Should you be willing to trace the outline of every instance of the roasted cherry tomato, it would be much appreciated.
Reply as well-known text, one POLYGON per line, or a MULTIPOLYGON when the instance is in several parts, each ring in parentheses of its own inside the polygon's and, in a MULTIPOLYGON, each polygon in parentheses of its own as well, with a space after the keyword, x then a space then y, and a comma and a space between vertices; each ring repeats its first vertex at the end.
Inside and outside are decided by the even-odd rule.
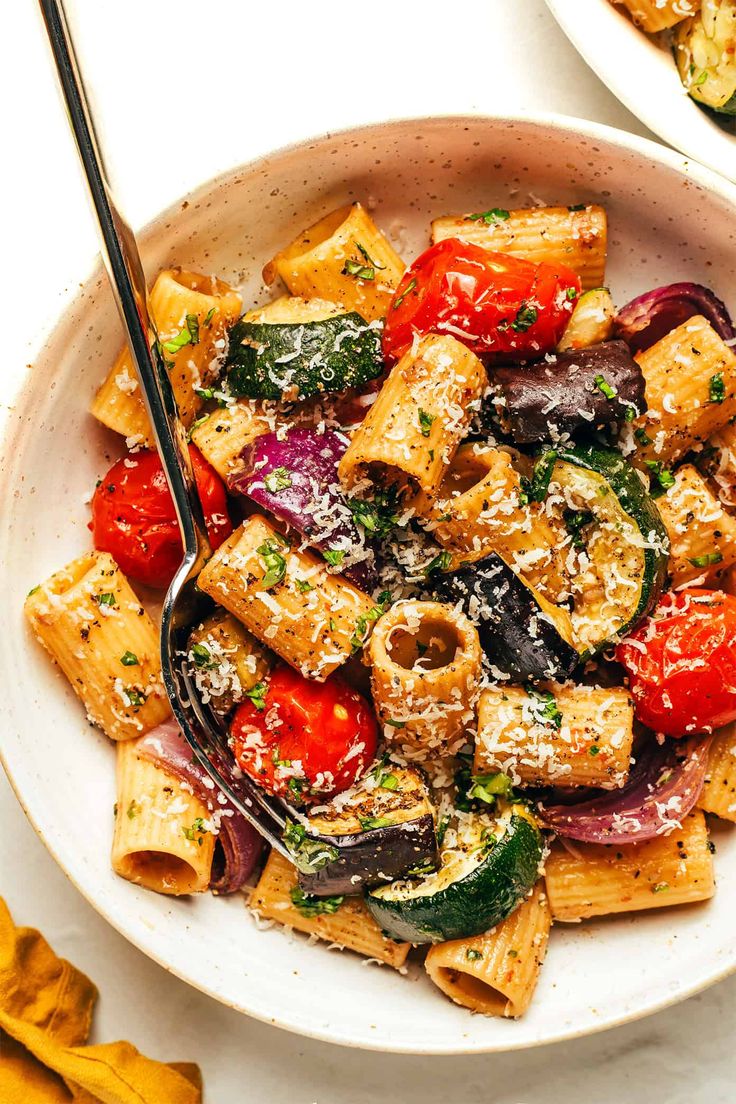
POLYGON ((405 273, 389 308, 384 330, 383 350, 386 357, 396 359, 406 351, 417 334, 437 333, 452 335, 479 354, 489 354, 515 360, 540 358, 555 348, 566 326, 581 288, 580 277, 563 265, 538 264, 453 239, 445 239, 426 250, 405 273))
MULTIPOLYGON (((92 520, 89 526, 93 533, 95 549, 111 553, 125 575, 153 587, 167 587, 182 561, 183 549, 174 507, 158 454, 153 451, 140 451, 122 459, 113 465, 98 485, 92 500, 92 520)), ((215 471, 194 446, 189 447, 198 491, 206 519, 208 536, 214 551, 232 532, 224 485, 215 471)))
POLYGON ((285 797, 295 804, 311 804, 341 792, 355 783, 375 756, 377 744, 377 723, 370 703, 336 674, 323 683, 308 680, 284 664, 273 671, 263 698, 245 702, 238 707, 232 722, 233 751, 240 768, 269 793, 285 797))
POLYGON ((654 731, 677 737, 716 729, 736 719, 736 598, 718 591, 693 589, 665 594, 653 614, 616 648, 616 657, 627 670, 634 699, 636 717, 654 731))

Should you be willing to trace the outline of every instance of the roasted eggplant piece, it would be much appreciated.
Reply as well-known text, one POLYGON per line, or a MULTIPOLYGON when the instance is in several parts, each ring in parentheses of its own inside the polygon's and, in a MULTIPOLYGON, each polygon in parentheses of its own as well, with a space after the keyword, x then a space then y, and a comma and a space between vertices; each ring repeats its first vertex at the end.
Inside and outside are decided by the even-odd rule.
POLYGON ((605 427, 611 424, 632 420, 647 410, 643 374, 624 341, 613 340, 562 353, 530 366, 503 366, 494 369, 493 377, 500 393, 497 403, 501 420, 516 444, 527 444, 558 439, 563 436, 605 427))
POLYGON ((397 766, 389 762, 380 762, 354 787, 326 805, 314 809, 307 814, 308 825, 289 825, 284 840, 299 870, 299 884, 307 892, 316 896, 347 895, 359 893, 364 887, 389 882, 403 874, 434 869, 438 860, 433 810, 427 786, 421 773, 416 769, 397 766))
POLYGON ((572 626, 566 610, 553 605, 518 575, 496 552, 479 560, 463 565, 455 571, 433 577, 432 583, 436 599, 455 605, 459 601, 466 613, 476 625, 483 650, 495 668, 517 681, 532 679, 548 679, 565 680, 578 664, 580 657, 572 642, 572 626))

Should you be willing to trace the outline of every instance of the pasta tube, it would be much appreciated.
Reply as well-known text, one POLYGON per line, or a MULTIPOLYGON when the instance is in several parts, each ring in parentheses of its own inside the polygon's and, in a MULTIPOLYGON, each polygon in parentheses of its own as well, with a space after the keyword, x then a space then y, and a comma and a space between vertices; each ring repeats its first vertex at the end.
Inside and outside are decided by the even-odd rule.
POLYGON ((487 385, 486 373, 479 359, 455 338, 430 334, 421 339, 394 366, 364 420, 356 430, 339 466, 339 477, 350 488, 366 480, 391 485, 412 493, 418 490, 434 496, 463 436, 467 433, 474 405, 479 401, 487 385))
POLYGON ((557 531, 539 504, 522 505, 520 476, 508 452, 476 444, 463 444, 445 471, 443 480, 434 497, 420 493, 412 502, 415 510, 439 544, 452 553, 449 569, 496 551, 518 572, 556 599, 568 586, 563 560, 554 553, 565 535, 557 531))
POLYGON ((190 439, 225 482, 237 471, 237 464, 241 451, 256 438, 272 430, 274 421, 269 415, 263 403, 256 400, 242 399, 224 407, 216 409, 195 422, 190 431, 190 439))
POLYGON ((31 591, 25 602, 25 615, 36 637, 58 664, 86 708, 88 718, 114 740, 126 740, 145 733, 169 717, 171 710, 161 679, 158 631, 112 557, 108 553, 91 552, 75 560, 31 591))
POLYGON ((476 937, 456 940, 431 946, 426 956, 425 967, 430 979, 454 1002, 475 1012, 491 1016, 520 1017, 527 1009, 532 999, 546 951, 551 923, 551 913, 543 885, 538 884, 528 898, 503 922, 488 932, 476 937))
POLYGON ((312 552, 291 550, 285 539, 264 516, 252 515, 214 554, 199 575, 198 586, 238 618, 253 635, 307 677, 323 681, 359 649, 375 615, 372 600, 342 577, 328 572, 324 563, 312 552))
POLYGON ((730 724, 713 735, 708 758, 707 769, 704 785, 698 803, 700 808, 725 820, 736 822, 736 725, 730 724))
POLYGON ((434 243, 447 238, 456 238, 490 250, 506 253, 537 263, 564 264, 579 275, 584 289, 599 288, 604 282, 607 247, 607 223, 605 210, 597 205, 586 205, 581 207, 541 207, 511 210, 498 208, 474 214, 437 218, 432 223, 432 239, 434 243))
POLYGON ((294 296, 323 299, 356 311, 368 322, 384 317, 405 269, 404 263, 361 205, 357 203, 334 211, 304 231, 284 250, 278 253, 264 268, 263 279, 269 286, 279 276, 294 296))
POLYGON ((684 819, 681 828, 643 843, 623 845, 604 845, 575 842, 570 851, 555 843, 546 863, 545 874, 547 890, 553 918, 562 921, 574 921, 594 916, 635 911, 701 901, 710 898, 715 891, 712 855, 708 845, 708 833, 703 813, 695 810, 684 819))
POLYGON ((736 416, 736 356, 703 316, 694 316, 635 357, 643 372, 648 411, 633 423, 635 437, 640 446, 635 458, 655 472, 669 466, 690 450, 701 445, 736 416))
POLYGON ((666 527, 670 541, 669 570, 675 586, 699 579, 706 585, 711 585, 736 562, 736 521, 724 508, 696 468, 688 464, 680 467, 674 474, 675 484, 657 500, 659 512, 666 527))
POLYGON ((476 774, 504 771, 516 784, 535 785, 595 786, 610 790, 622 786, 628 776, 633 735, 633 701, 628 691, 622 688, 608 689, 549 684, 546 690, 509 686, 495 686, 485 689, 480 696, 474 770, 476 774))
POLYGON ((462 612, 437 602, 403 601, 396 604, 377 621, 368 648, 374 705, 383 725, 386 741, 408 759, 419 760, 454 753, 467 739, 467 731, 473 726, 481 668, 481 651, 477 630, 462 612))
POLYGON ((211 615, 191 633, 188 644, 188 659, 193 671, 195 683, 204 703, 210 702, 217 712, 226 713, 269 673, 271 663, 266 651, 246 629, 230 613, 220 610, 211 615))
POLYGON ((115 872, 126 880, 163 894, 180 895, 203 892, 209 887, 215 840, 207 807, 175 779, 156 765, 137 755, 135 741, 126 741, 117 746, 117 796, 112 854, 112 865, 115 872))
POLYGON ((314 906, 326 900, 305 898, 298 889, 296 869, 283 857, 272 850, 250 901, 250 907, 259 918, 270 919, 302 932, 319 937, 332 945, 352 950, 367 957, 400 969, 405 963, 410 947, 410 943, 397 943, 383 934, 360 897, 328 898, 330 908, 339 902, 334 911, 315 912, 314 906))
MULTIPOLYGON (((159 274, 150 292, 149 303, 152 322, 157 328, 180 416, 185 427, 191 424, 204 401, 196 392, 211 382, 226 347, 226 331, 238 318, 241 307, 240 295, 227 284, 212 277, 173 268, 159 274)), ((113 368, 94 399, 91 412, 100 422, 137 444, 155 447, 152 431, 127 346, 121 352, 113 368)))
POLYGON ((674 26, 698 12, 701 6, 701 0, 614 0, 614 2, 625 7, 631 15, 635 22, 647 33, 656 33, 674 26))

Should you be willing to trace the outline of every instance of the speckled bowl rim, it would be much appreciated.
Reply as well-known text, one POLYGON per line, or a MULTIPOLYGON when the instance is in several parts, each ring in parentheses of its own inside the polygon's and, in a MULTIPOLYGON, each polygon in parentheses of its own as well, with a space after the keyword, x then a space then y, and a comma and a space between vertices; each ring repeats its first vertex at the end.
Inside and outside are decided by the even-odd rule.
MULTIPOLYGON (((386 127, 413 125, 420 127, 440 122, 456 126, 483 123, 528 127, 540 127, 599 141, 657 162, 730 202, 736 210, 736 186, 688 157, 655 142, 606 125, 556 113, 523 112, 496 116, 478 112, 399 117, 336 129, 292 141, 274 150, 267 150, 236 167, 216 175, 196 189, 179 197, 138 231, 142 237, 154 232, 159 223, 175 219, 184 201, 192 205, 245 173, 256 171, 266 160, 296 153, 308 153, 310 148, 331 138, 366 137, 386 127)), ((513 1040, 511 1022, 508 1040, 487 1045, 428 1047, 374 1044, 340 1036, 338 1031, 312 1030, 281 1017, 270 1017, 225 997, 206 984, 173 967, 146 945, 145 938, 129 931, 124 921, 101 907, 92 893, 87 892, 63 861, 55 843, 43 833, 25 796, 18 790, 0 742, 0 759, 14 792, 34 830, 75 888, 114 929, 160 967, 217 1001, 266 1023, 302 1036, 349 1047, 384 1052, 433 1056, 498 1053, 558 1043, 590 1035, 652 1015, 704 990, 736 972, 736 942, 731 961, 692 982, 683 982, 679 988, 629 1011, 582 1027, 563 1028, 542 1039, 513 1040)), ((99 279, 104 272, 99 256, 89 267, 85 278, 73 283, 61 303, 38 328, 33 360, 42 357, 80 289, 99 279)), ((14 426, 12 415, 7 417, 0 436, 0 465, 5 463, 8 447, 12 442, 14 426)), ((21 382, 12 396, 14 405, 21 398, 27 385, 21 382)))

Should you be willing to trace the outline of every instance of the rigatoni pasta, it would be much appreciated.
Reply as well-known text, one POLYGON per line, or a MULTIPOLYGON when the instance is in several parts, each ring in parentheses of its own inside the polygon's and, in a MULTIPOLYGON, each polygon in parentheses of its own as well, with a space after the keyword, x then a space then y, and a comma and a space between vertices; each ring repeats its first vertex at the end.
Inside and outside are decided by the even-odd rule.
POLYGON ((579 275, 585 290, 600 287, 604 282, 607 247, 607 222, 604 209, 597 205, 576 205, 569 207, 540 207, 510 210, 495 207, 487 211, 435 219, 432 223, 432 242, 454 238, 495 251, 511 254, 537 263, 563 264, 579 275))
POLYGON ((106 553, 93 552, 79 558, 32 590, 25 602, 25 615, 35 635, 59 665, 86 708, 89 719, 114 740, 126 740, 145 733, 166 719, 172 711, 161 680, 158 633, 152 621, 113 559, 106 553))
POLYGON ((270 285, 279 276, 294 296, 324 299, 356 311, 368 322, 383 317, 404 271, 404 264, 385 236, 380 232, 363 206, 358 203, 336 210, 302 232, 288 247, 277 254, 264 268, 264 281, 270 285))
POLYGON ((512 915, 487 933, 467 939, 456 940, 432 946, 426 955, 425 968, 432 981, 454 1002, 475 1012, 487 1015, 517 1018, 525 1013, 531 1002, 545 955, 551 926, 551 914, 544 886, 541 882, 512 915))
POLYGON ((117 754, 117 792, 112 853, 112 869, 126 880, 163 894, 182 895, 204 892, 209 886, 215 840, 210 812, 202 802, 175 778, 147 759, 138 755, 137 740, 118 743, 117 754))
MULTIPOLYGON (((238 318, 242 299, 233 288, 216 278, 178 269, 170 269, 159 274, 150 292, 149 306, 152 323, 156 328, 182 422, 188 427, 202 406, 203 398, 198 392, 211 382, 225 353, 227 328, 238 318)), ((128 350, 126 346, 95 398, 90 411, 100 422, 137 444, 153 447, 153 435, 128 350)))
POLYGON ((482 692, 479 703, 474 769, 479 774, 502 770, 517 784, 533 785, 592 786, 608 789, 622 786, 628 776, 633 736, 633 701, 627 690, 543 684, 543 688, 503 686, 489 687, 482 692))
POLYGON ((255 400, 241 399, 203 415, 193 425, 190 432, 191 440, 223 480, 227 481, 237 470, 237 461, 243 449, 259 436, 271 430, 273 422, 261 403, 255 400))
POLYGON ((736 519, 726 511, 706 481, 692 464, 682 464, 674 474, 674 484, 658 501, 658 508, 667 529, 670 542, 670 570, 675 586, 698 580, 704 585, 713 585, 717 579, 736 563, 736 519))
POLYGON ((640 844, 616 845, 573 843, 566 849, 558 844, 554 846, 545 866, 546 885, 553 918, 560 921, 575 921, 595 916, 665 907, 707 900, 714 894, 713 861, 703 812, 695 811, 684 818, 681 828, 640 844))
POLYGON ((362 424, 357 428, 339 467, 340 479, 350 488, 365 480, 394 486, 409 494, 419 491, 432 495, 436 492, 461 440, 470 423, 472 412, 487 384, 486 373, 479 359, 457 340, 447 336, 426 336, 405 354, 394 367, 362 424))
POLYGON ((696 13, 700 9, 701 0, 614 0, 614 2, 626 8, 636 23, 640 25, 643 30, 649 33, 657 33, 674 26, 696 13))
POLYGON ((284 537, 262 516, 254 515, 221 546, 206 565, 199 577, 200 588, 237 617, 255 637, 308 677, 323 681, 362 646, 363 636, 369 629, 373 604, 370 598, 340 576, 329 573, 326 566, 311 552, 292 549, 284 537))
POLYGON ((736 822, 736 727, 732 722, 714 734, 709 751, 704 785, 698 802, 699 808, 724 820, 736 822))

